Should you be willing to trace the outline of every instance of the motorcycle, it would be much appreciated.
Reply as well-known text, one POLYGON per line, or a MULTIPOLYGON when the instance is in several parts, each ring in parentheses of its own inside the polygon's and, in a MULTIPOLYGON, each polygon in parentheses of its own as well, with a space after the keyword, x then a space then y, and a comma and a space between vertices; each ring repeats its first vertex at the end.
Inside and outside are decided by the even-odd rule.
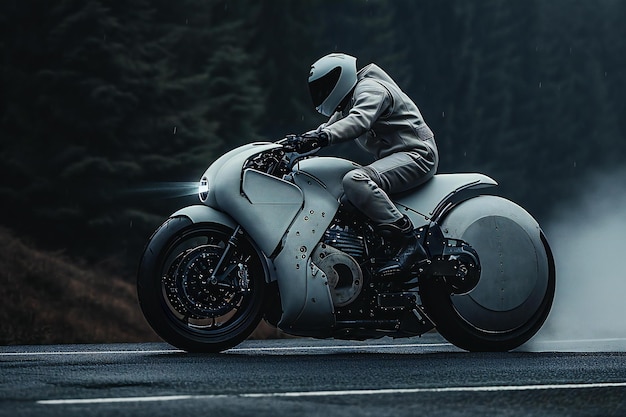
POLYGON ((145 318, 159 336, 172 345, 189 352, 219 352, 234 347, 250 336, 262 319, 295 336, 360 340, 387 336, 395 338, 414 337, 435 329, 449 342, 467 351, 507 351, 522 345, 541 328, 550 310, 555 292, 555 265, 549 245, 537 221, 526 210, 507 199, 485 192, 498 183, 480 173, 437 174, 426 183, 404 194, 391 196, 398 209, 410 218, 430 259, 415 266, 409 275, 394 279, 377 278, 376 271, 395 254, 395 242, 354 207, 342 201, 342 177, 359 164, 339 158, 296 153, 292 137, 278 141, 246 144, 230 151, 213 162, 201 178, 198 188, 200 204, 185 207, 172 214, 152 235, 141 258, 137 282, 138 299, 145 318))

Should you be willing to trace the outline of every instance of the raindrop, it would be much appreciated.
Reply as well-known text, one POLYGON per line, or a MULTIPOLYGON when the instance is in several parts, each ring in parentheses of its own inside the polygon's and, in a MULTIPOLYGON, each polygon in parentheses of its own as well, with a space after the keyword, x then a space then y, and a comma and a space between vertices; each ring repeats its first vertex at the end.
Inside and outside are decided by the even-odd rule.
POLYGON ((173 134, 175 135, 177 131, 177 126, 174 126, 173 129, 173 134))

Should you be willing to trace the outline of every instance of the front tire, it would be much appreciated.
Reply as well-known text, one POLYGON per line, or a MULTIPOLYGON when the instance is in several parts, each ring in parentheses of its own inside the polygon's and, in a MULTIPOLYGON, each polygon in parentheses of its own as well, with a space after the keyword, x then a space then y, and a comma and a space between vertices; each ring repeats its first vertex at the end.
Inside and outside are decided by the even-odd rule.
POLYGON ((420 285, 420 293, 426 312, 435 323, 440 334, 454 345, 469 351, 507 351, 518 347, 530 339, 541 327, 549 314, 554 296, 556 276, 554 260, 546 238, 534 219, 522 208, 503 198, 492 196, 478 196, 459 205, 442 221, 442 229, 445 236, 468 242, 478 253, 482 270, 478 285, 467 294, 453 296, 439 278, 426 277, 420 285))
POLYGON ((259 252, 245 236, 239 235, 236 246, 232 246, 227 261, 214 273, 215 268, 223 254, 234 231, 224 225, 208 223, 193 224, 187 217, 175 217, 169 219, 157 230, 148 243, 139 266, 137 286, 139 304, 149 324, 159 336, 172 345, 189 352, 219 352, 235 346, 248 337, 262 318, 265 292, 265 266, 259 252), (220 279, 209 279, 216 274, 220 279))

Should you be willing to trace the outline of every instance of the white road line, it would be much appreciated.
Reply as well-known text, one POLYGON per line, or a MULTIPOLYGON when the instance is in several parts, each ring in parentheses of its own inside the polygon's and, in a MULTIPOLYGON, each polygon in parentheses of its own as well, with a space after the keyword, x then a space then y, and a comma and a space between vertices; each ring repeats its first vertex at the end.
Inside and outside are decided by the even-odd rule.
MULTIPOLYGON (((252 352, 270 352, 293 351, 346 350, 389 349, 418 348, 441 347, 452 347, 453 345, 449 343, 417 343, 413 344, 380 344, 358 345, 320 346, 296 346, 274 347, 252 347, 232 348, 225 353, 252 352)), ((176 349, 161 349, 159 350, 117 350, 95 351, 91 350, 81 351, 51 351, 29 352, 0 352, 0 357, 35 356, 62 355, 84 355, 129 354, 162 354, 185 353, 185 351, 176 349)), ((539 340, 532 342, 530 346, 534 343, 541 345, 553 343, 594 343, 626 341, 624 338, 614 338, 610 339, 591 339, 569 340, 553 340, 547 341, 539 340)), ((523 351, 526 345, 518 349, 523 351)))
POLYGON ((423 347, 433 347, 454 346, 449 343, 432 343, 430 344, 387 344, 355 345, 320 346, 300 346, 278 347, 256 348, 252 347, 248 348, 234 348, 226 351, 236 353, 236 352, 259 351, 280 351, 319 350, 339 350, 344 349, 348 350, 369 349, 391 349, 398 348, 396 349, 423 347))
POLYGON ((557 384, 506 386, 483 386, 416 388, 392 389, 351 390, 335 391, 316 391, 261 393, 247 393, 226 395, 222 394, 216 395, 181 395, 169 396, 133 397, 78 399, 38 400, 37 404, 48 405, 69 405, 144 402, 151 402, 185 400, 202 400, 222 398, 257 398, 280 397, 318 397, 341 396, 377 395, 400 394, 431 393, 485 392, 495 392, 541 390, 595 389, 600 388, 626 388, 626 382, 601 382, 599 383, 557 384))
MULTIPOLYGON (((179 395, 175 396, 165 396, 143 397, 131 397, 109 398, 78 399, 56 400, 40 400, 35 403, 45 405, 69 405, 92 404, 122 403, 143 402, 152 402, 167 401, 186 400, 197 399, 198 396, 186 395, 179 395)), ((220 396, 214 396, 215 399, 220 396)))
POLYGON ((65 355, 91 355, 114 354, 148 354, 171 353, 185 353, 181 350, 168 349, 164 350, 121 350, 99 351, 51 351, 29 352, 0 352, 0 357, 5 356, 42 356, 65 355))
MULTIPOLYGON (((266 347, 255 347, 231 348, 224 353, 252 352, 271 352, 294 351, 309 351, 332 350, 361 350, 384 349, 396 349, 434 347, 454 346, 449 343, 437 343, 425 344, 386 344, 325 346, 300 346, 266 347)), ((186 351, 174 349, 165 349, 161 350, 120 350, 98 351, 51 351, 29 352, 0 352, 0 357, 23 356, 74 355, 133 354, 156 354, 183 353, 186 351)))

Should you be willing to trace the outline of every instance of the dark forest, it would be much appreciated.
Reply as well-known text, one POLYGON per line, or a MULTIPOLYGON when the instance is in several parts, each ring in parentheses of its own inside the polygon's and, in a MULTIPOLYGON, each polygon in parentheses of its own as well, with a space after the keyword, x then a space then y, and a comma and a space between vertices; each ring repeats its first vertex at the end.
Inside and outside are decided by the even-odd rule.
MULTIPOLYGON (((561 203, 574 198, 581 183, 594 174, 621 171, 626 155, 626 2, 615 0, 496 0, 482 3, 459 0, 230 1, 94 0, 4 0, 0 5, 0 224, 38 244, 91 264, 107 264, 131 279, 146 238, 173 210, 196 201, 195 197, 180 197, 218 155, 243 143, 260 140, 278 140, 287 134, 307 131, 323 121, 310 104, 306 83, 310 64, 328 52, 341 51, 358 57, 359 68, 373 61, 385 69, 415 101, 435 133, 441 156, 440 172, 483 172, 500 182, 499 193, 523 205, 541 221, 553 216, 561 203)), ((325 152, 351 153, 350 143, 325 152)))

